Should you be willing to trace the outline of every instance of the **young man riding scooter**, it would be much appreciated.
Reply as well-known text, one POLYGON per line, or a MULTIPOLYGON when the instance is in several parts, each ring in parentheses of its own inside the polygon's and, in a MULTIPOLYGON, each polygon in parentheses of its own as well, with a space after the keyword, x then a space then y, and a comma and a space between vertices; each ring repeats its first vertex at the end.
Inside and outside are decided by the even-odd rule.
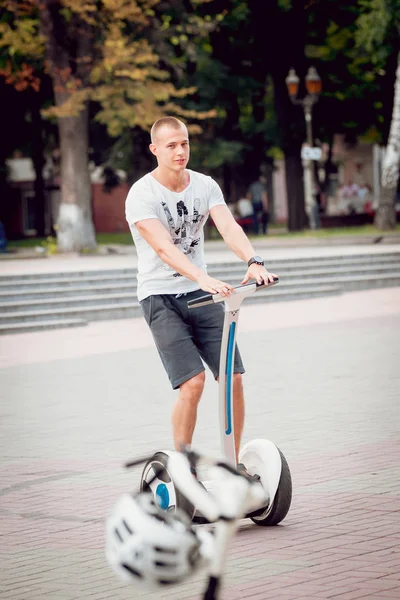
MULTIPOLYGON (((126 200, 126 215, 138 255, 138 284, 137 293, 144 316, 150 328, 160 356, 173 388, 180 391, 173 410, 172 418, 174 445, 177 450, 191 445, 197 417, 197 409, 205 384, 204 360, 217 380, 219 369, 219 362, 224 312, 220 304, 188 312, 187 302, 206 292, 226 297, 233 293, 233 286, 207 275, 204 251, 204 226, 209 214, 226 244, 248 266, 242 284, 254 279, 258 283, 273 282, 275 275, 267 271, 261 258, 257 256, 251 243, 225 203, 221 189, 212 178, 187 168, 190 152, 188 131, 184 123, 174 117, 163 117, 152 125, 150 150, 157 160, 157 168, 140 179, 131 187, 126 200)), ((233 411, 236 453, 238 457, 244 422, 244 400, 242 380, 244 369, 239 352, 236 347, 233 382, 233 411)))

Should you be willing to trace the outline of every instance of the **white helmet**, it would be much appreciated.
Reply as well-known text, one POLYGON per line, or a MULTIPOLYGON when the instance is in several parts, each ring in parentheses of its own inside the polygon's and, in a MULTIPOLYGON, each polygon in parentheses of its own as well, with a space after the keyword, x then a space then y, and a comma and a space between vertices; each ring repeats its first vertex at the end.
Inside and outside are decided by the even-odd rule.
POLYGON ((180 511, 166 512, 156 505, 152 493, 140 493, 134 497, 125 493, 115 505, 106 525, 106 557, 109 564, 124 581, 141 583, 150 587, 179 583, 210 558, 213 546, 213 535, 205 530, 194 530, 186 514, 180 511))

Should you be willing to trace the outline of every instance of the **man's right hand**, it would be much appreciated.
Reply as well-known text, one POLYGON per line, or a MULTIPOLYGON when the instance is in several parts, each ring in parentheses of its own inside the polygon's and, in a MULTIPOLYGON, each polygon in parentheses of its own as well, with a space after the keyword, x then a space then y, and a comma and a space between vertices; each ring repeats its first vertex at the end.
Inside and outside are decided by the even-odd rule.
POLYGON ((233 286, 227 283, 211 277, 205 273, 197 277, 197 282, 202 290, 209 293, 214 294, 218 293, 223 297, 227 297, 234 293, 234 289, 233 286))

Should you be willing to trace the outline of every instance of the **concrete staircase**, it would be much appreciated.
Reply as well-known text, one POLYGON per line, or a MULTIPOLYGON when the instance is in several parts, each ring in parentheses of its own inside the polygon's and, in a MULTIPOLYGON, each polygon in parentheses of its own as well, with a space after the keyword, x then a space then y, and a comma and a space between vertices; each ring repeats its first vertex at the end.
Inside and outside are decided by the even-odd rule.
MULTIPOLYGON (((142 314, 136 296, 136 269, 65 272, 46 274, 12 275, 0 277, 0 334, 4 334, 84 325, 91 321, 138 317, 142 314)), ((280 277, 279 285, 265 292, 261 292, 250 297, 246 302, 272 302, 325 296, 351 291, 400 285, 400 253, 369 254, 361 253, 352 256, 287 259, 273 260, 273 269, 280 277)), ((238 285, 245 271, 241 262, 213 263, 209 268, 210 275, 238 285)))

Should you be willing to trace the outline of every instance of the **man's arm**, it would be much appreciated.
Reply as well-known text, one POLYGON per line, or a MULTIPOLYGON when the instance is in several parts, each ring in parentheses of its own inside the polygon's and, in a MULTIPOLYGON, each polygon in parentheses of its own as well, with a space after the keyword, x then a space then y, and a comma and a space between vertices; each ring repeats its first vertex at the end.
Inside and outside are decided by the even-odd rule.
MULTIPOLYGON (((250 258, 254 257, 256 253, 250 241, 239 224, 235 220, 229 209, 226 205, 217 205, 210 209, 210 214, 219 232, 230 249, 242 260, 247 264, 250 258)), ((260 284, 264 281, 268 281, 272 282, 275 275, 267 271, 262 265, 252 264, 248 269, 242 283, 246 283, 251 279, 255 279, 260 284)))
POLYGON ((182 251, 174 244, 171 236, 167 230, 157 218, 149 218, 136 222, 135 224, 139 233, 154 250, 163 261, 183 276, 198 283, 201 289, 212 294, 219 293, 223 296, 229 295, 233 288, 231 285, 213 278, 209 276, 203 271, 192 263, 182 251))
POLYGON ((241 226, 237 223, 229 209, 226 205, 218 205, 210 209, 210 214, 219 232, 230 249, 242 260, 247 263, 249 259, 253 257, 256 253, 250 241, 245 234, 241 226))

